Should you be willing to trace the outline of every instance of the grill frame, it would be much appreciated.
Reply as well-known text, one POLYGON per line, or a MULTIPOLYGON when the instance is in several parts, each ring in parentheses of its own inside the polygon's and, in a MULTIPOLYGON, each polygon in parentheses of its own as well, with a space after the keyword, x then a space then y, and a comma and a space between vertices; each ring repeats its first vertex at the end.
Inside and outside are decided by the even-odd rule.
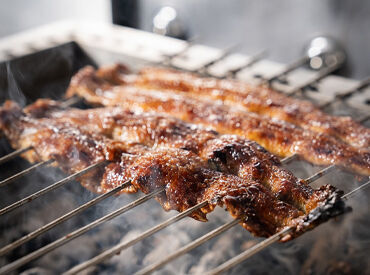
MULTIPOLYGON (((46 41, 53 44, 62 42, 61 37, 68 40, 72 39, 79 45, 83 46, 94 42, 94 47, 110 51, 119 51, 122 55, 122 50, 115 47, 111 48, 112 42, 121 31, 127 33, 134 32, 131 30, 126 28, 116 27, 110 27, 115 32, 110 32, 107 34, 90 34, 82 33, 85 27, 81 26, 73 31, 71 30, 71 26, 76 26, 74 22, 73 24, 68 26, 70 27, 63 26, 65 33, 57 39, 49 33, 47 37, 46 41), (112 39, 111 35, 114 33, 116 34, 112 39), (108 39, 108 42, 103 40, 108 39), (95 42, 99 42, 96 45, 95 42)), ((151 57, 149 61, 144 54, 145 61, 158 64, 163 63, 168 66, 175 62, 173 66, 177 68, 180 66, 176 64, 175 59, 178 58, 175 51, 165 52, 162 51, 163 49, 168 50, 168 44, 167 46, 154 54, 154 51, 151 51, 151 57)), ((269 76, 264 77, 263 81, 273 84, 275 81, 302 66, 303 62, 295 62, 285 67, 281 67, 269 76)), ((296 91, 303 92, 304 88, 314 83, 315 84, 323 78, 327 79, 327 75, 337 68, 330 68, 313 75, 308 71, 304 74, 311 77, 309 80, 298 85, 299 89, 292 89, 290 86, 286 88, 291 91, 296 91)), ((191 49, 186 42, 175 40, 175 39, 160 37, 150 34, 148 34, 137 31, 140 34, 137 36, 150 36, 154 39, 158 39, 161 41, 172 41, 172 44, 180 48, 177 52, 182 55, 191 49)), ((214 57, 214 61, 210 60, 203 64, 211 64, 215 65, 219 62, 221 62, 227 57, 229 53, 213 49, 214 57)), ((261 56, 261 53, 257 53, 256 55, 249 58, 249 66, 246 66, 247 63, 242 64, 243 70, 247 70, 251 66, 261 62, 257 59, 261 56)), ((39 52, 40 49, 46 45, 44 44, 38 47, 33 44, 26 43, 22 45, 26 51, 30 50, 39 52)), ((343 82, 348 82, 345 86, 349 83, 356 89, 361 86, 361 82, 353 81, 340 78, 343 82)), ((181 69, 192 71, 197 71, 201 70, 201 74, 211 74, 207 71, 205 71, 205 67, 201 66, 195 69, 187 68, 183 68, 181 69)), ((7 51, 7 56, 13 58, 18 53, 14 48, 11 52, 7 51)), ((311 178, 312 181, 322 176, 327 173, 319 172, 311 178)), ((0 41, 0 49, 4 49, 5 41, 0 41)), ((361 110, 365 107, 363 106, 355 104, 355 108, 361 110)), ((55 26, 50 26, 45 29, 53 30, 55 34, 55 26)), ((323 171, 327 171, 333 170, 330 165, 328 168, 324 168, 323 171)), ((275 235, 273 239, 277 241, 282 235, 279 235, 277 239, 275 235)), ((18 37, 18 39, 23 39, 27 40, 27 36, 22 37, 18 37)), ((284 91, 284 87, 279 87, 278 89, 284 91)), ((43 35, 47 33, 44 28, 43 35)), ((230 71, 237 71, 237 69, 235 68, 230 71)), ((256 73, 250 72, 248 73, 254 75, 256 73)), ((333 95, 332 94, 332 98, 338 98, 333 95)), ((26 52, 18 51, 21 54, 26 52)), ((206 51, 209 47, 204 47, 206 51)), ((100 30, 107 29, 102 27, 100 30)), ((341 91, 337 94, 340 94, 344 91, 341 91)), ((207 69, 210 65, 206 65, 207 69)), ((135 59, 138 58, 136 54, 135 59)), ((143 56, 139 57, 139 58, 143 58, 143 56)), ((344 89, 346 92, 348 89, 344 89)), ((271 65, 268 61, 267 63, 271 65)))

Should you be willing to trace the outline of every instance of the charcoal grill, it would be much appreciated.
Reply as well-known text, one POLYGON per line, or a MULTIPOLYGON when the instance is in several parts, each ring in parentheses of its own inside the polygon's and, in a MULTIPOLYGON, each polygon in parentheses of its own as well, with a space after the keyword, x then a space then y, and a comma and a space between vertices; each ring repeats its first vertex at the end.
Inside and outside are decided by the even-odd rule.
MULTIPOLYGON (((40 97, 49 97, 60 100, 68 84, 70 78, 77 70, 86 65, 96 66, 121 61, 135 68, 149 64, 155 64, 222 78, 226 77, 243 79, 255 82, 265 82, 290 95, 313 100, 319 107, 335 114, 353 115, 360 123, 366 123, 369 118, 369 92, 370 77, 359 82, 330 75, 342 65, 340 57, 337 62, 318 71, 309 71, 302 68, 308 61, 307 57, 300 58, 286 66, 263 60, 268 51, 263 51, 250 56, 232 53, 231 48, 220 50, 195 44, 195 41, 182 41, 120 27, 88 23, 64 22, 29 31, 0 41, 0 58, 5 61, 0 65, 0 88, 4 91, 1 96, 2 103, 8 97, 15 99, 22 104, 28 104, 40 97)), ((116 199, 113 195, 131 183, 126 183, 101 196, 86 195, 87 191, 75 184, 70 191, 76 195, 83 194, 90 199, 72 209, 46 223, 32 229, 1 244, 0 253, 3 259, 0 274, 32 268, 37 259, 46 256, 58 248, 76 241, 79 237, 92 232, 101 225, 137 207, 150 203, 150 199, 161 193, 163 189, 140 197, 136 195, 124 195, 116 199), (63 233, 44 244, 35 244, 35 240, 87 212, 94 217, 91 213, 100 205, 104 206, 124 196, 126 204, 104 214, 71 230, 62 227, 63 233), (33 244, 30 249, 20 250, 29 243, 33 244), (136 200, 126 202, 131 198, 136 196, 136 200)), ((58 180, 48 186, 24 195, 19 182, 26 181, 35 182, 34 173, 40 170, 43 175, 53 169, 53 179, 58 176, 62 177, 61 173, 50 167, 54 160, 39 162, 20 171, 19 166, 24 167, 28 165, 17 156, 32 148, 13 151, 3 139, 0 163, 3 167, 0 185, 6 197, 1 205, 0 216, 2 231, 6 232, 10 220, 15 219, 14 212, 24 216, 35 201, 46 200, 42 207, 48 207, 47 196, 58 192, 79 176, 107 162, 94 164, 81 171, 58 180)), ((164 214, 167 219, 159 221, 153 216, 153 223, 158 223, 135 236, 111 243, 89 258, 77 259, 63 269, 68 275, 88 270, 98 272, 94 267, 104 262, 127 249, 187 217, 193 211, 204 206, 208 203, 203 202, 177 215, 164 214)), ((357 194, 363 195, 366 187, 370 185, 369 179, 338 171, 334 165, 326 167, 314 167, 303 162, 294 155, 281 161, 311 185, 318 181, 328 182, 347 191, 343 198, 348 199, 357 194), (335 176, 331 178, 323 177, 330 173, 335 176)), ((223 235, 238 223, 238 220, 232 220, 221 213, 222 218, 217 220, 216 226, 211 222, 194 226, 204 226, 203 233, 150 263, 138 265, 133 270, 139 274, 148 274, 160 269, 203 244, 209 243, 217 236, 223 235)), ((287 229, 259 242, 245 232, 241 239, 248 239, 247 243, 215 262, 214 266, 207 266, 207 274, 219 274, 239 265, 236 269, 248 271, 248 265, 241 263, 281 239, 291 228, 287 229)), ((302 239, 328 225, 328 223, 291 242, 293 246, 302 239)), ((187 267, 178 272, 202 272, 206 271, 187 267)), ((342 220, 357 212, 361 204, 354 204, 354 212, 338 219, 342 220)), ((292 245, 281 244, 273 247, 284 251, 292 245)), ((84 107, 80 101, 73 99, 65 105, 75 104, 84 107)), ((187 219, 186 223, 193 227, 197 222, 187 219)), ((367 202, 366 196, 358 202, 367 202)), ((369 233, 364 238, 370 238, 369 233)))

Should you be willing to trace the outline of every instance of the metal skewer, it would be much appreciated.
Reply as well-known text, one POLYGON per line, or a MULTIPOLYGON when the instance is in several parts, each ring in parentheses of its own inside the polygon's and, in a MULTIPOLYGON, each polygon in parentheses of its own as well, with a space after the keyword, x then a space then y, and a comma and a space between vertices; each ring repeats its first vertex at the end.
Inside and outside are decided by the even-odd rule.
MULTIPOLYGON (((160 261, 149 266, 141 270, 136 274, 148 274, 158 269, 164 265, 186 253, 197 247, 205 242, 205 241, 217 236, 218 235, 222 232, 226 231, 225 227, 229 228, 230 223, 226 223, 212 231, 192 242, 184 247, 178 250, 166 257, 160 261)), ((306 183, 309 184, 315 181, 326 174, 333 170, 334 165, 332 165, 323 169, 305 180, 306 183)), ((237 225, 240 220, 235 220, 237 225)), ((292 230, 292 228, 289 229, 292 230)), ((282 234, 281 233, 276 234, 282 234)))
POLYGON ((231 54, 239 45, 240 44, 235 44, 223 50, 222 51, 220 55, 216 58, 202 65, 200 68, 196 69, 197 72, 202 73, 209 75, 208 72, 208 68, 217 63, 221 61, 231 54))
POLYGON ((32 149, 32 146, 30 146, 28 147, 19 149, 12 152, 0 158, 0 164, 2 164, 22 154, 23 153, 32 149))
MULTIPOLYGON (((12 182, 17 179, 27 174, 40 167, 45 166, 54 162, 56 160, 50 159, 52 160, 43 161, 35 164, 28 168, 21 171, 1 181, 0 182, 0 187, 1 187, 12 182)), ((1 210, 0 212, 1 214, 1 210)))
POLYGON ((199 37, 193 37, 187 40, 185 45, 182 49, 175 53, 171 54, 162 54, 162 55, 165 59, 160 63, 171 63, 173 59, 182 55, 187 51, 188 51, 190 47, 192 47, 198 38, 199 37))
POLYGON ((302 84, 296 87, 295 87, 285 93, 289 96, 295 95, 300 92, 303 92, 305 88, 319 81, 328 75, 337 70, 341 67, 344 61, 344 56, 338 56, 338 61, 337 59, 336 63, 321 70, 314 76, 310 79, 306 81, 302 84))
POLYGON ((38 258, 59 247, 71 241, 81 235, 105 222, 110 220, 124 213, 145 202, 162 192, 163 192, 164 188, 158 190, 144 196, 98 219, 76 230, 53 242, 13 262, 7 265, 0 268, 0 274, 7 274, 12 271, 13 271, 31 261, 38 258))
POLYGON ((339 101, 343 100, 362 90, 368 86, 370 85, 370 77, 364 79, 358 83, 355 87, 346 91, 335 95, 333 99, 320 105, 319 104, 319 108, 323 109, 336 102, 339 101))
POLYGON ((45 232, 53 228, 59 224, 71 218, 81 212, 87 209, 118 192, 130 185, 130 181, 129 181, 113 189, 108 192, 97 197, 78 207, 60 217, 45 225, 32 232, 13 242, 7 245, 0 249, 0 257, 12 250, 29 241, 30 240, 35 238, 45 232))
POLYGON ((265 50, 263 50, 251 56, 247 62, 239 67, 238 67, 227 72, 226 76, 224 77, 234 77, 241 71, 247 68, 252 66, 263 58, 267 55, 267 51, 265 50))
POLYGON ((237 219, 234 220, 229 222, 217 228, 197 239, 185 246, 166 257, 162 260, 156 263, 150 265, 139 271, 134 274, 136 275, 140 275, 149 274, 153 272, 168 263, 187 253, 193 249, 213 238, 217 236, 231 228, 241 222, 237 219))
MULTIPOLYGON (((250 248, 229 260, 207 273, 207 275, 212 275, 219 274, 231 268, 244 261, 250 257, 254 255, 263 249, 280 240, 284 236, 293 230, 293 228, 289 227, 272 236, 250 248)), ((370 180, 353 190, 346 194, 342 196, 342 199, 347 199, 352 196, 359 191, 369 186, 370 184, 370 180)))
POLYGON ((192 207, 161 223, 156 226, 149 229, 135 238, 131 240, 126 242, 122 242, 91 259, 80 264, 76 266, 64 273, 65 274, 76 274, 90 266, 95 265, 113 256, 118 253, 124 249, 133 245, 147 237, 148 237, 159 231, 180 220, 186 217, 190 214, 196 210, 202 208, 208 204, 207 200, 192 207))
POLYGON ((311 59, 307 56, 303 56, 305 57, 302 57, 288 65, 280 72, 266 79, 263 79, 261 83, 262 84, 267 84, 271 85, 273 81, 280 80, 278 79, 285 75, 300 67, 309 61, 311 59))
POLYGON ((102 161, 91 165, 85 168, 80 171, 73 174, 61 180, 50 185, 45 188, 34 193, 10 205, 5 207, 0 210, 0 216, 25 204, 30 202, 46 193, 58 188, 76 178, 88 172, 93 169, 106 163, 106 161, 102 161))

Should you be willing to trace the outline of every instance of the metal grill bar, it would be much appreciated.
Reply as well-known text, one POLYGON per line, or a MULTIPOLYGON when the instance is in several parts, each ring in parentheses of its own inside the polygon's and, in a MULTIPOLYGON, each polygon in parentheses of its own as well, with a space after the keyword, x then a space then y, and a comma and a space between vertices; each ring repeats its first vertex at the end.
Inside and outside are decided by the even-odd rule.
POLYGON ((30 146, 28 147, 19 149, 12 152, 0 158, 0 164, 2 164, 22 154, 23 153, 32 149, 32 146, 30 146))
POLYGON ((370 85, 370 77, 367 78, 361 81, 355 87, 351 89, 336 95, 335 96, 333 99, 320 105, 319 104, 319 108, 323 109, 338 101, 344 100, 367 87, 368 86, 370 85))
POLYGON ((214 269, 206 274, 209 275, 219 274, 239 264, 248 258, 252 256, 262 250, 266 247, 276 242, 282 238, 285 235, 289 233, 293 230, 290 226, 282 231, 278 233, 277 233, 254 246, 235 257, 214 269))
POLYGON ((241 221, 237 219, 234 220, 229 222, 217 228, 197 239, 185 246, 171 254, 164 259, 145 268, 134 274, 136 275, 140 275, 149 274, 160 268, 166 264, 189 252, 190 251, 195 248, 226 231, 236 225, 241 221))
POLYGON ((263 50, 251 56, 249 60, 244 64, 241 66, 234 69, 228 71, 225 77, 234 77, 241 71, 249 67, 250 67, 259 61, 267 55, 267 51, 265 50, 263 50))
MULTIPOLYGON (((293 230, 293 228, 289 227, 285 229, 268 238, 234 257, 207 273, 207 275, 213 275, 220 274, 239 264, 257 253, 263 249, 280 240, 284 236, 293 230)), ((352 196, 360 190, 364 189, 370 185, 370 180, 353 190, 346 194, 342 196, 342 199, 347 199, 352 196)))
POLYGON ((192 46, 193 46, 197 39, 197 37, 192 37, 186 41, 186 45, 182 49, 177 52, 173 54, 163 54, 163 57, 166 59, 161 62, 163 63, 171 63, 171 62, 173 59, 182 55, 192 46))
POLYGON ((309 184, 310 184, 323 176, 334 170, 335 166, 336 165, 331 165, 319 171, 313 175, 306 179, 305 180, 306 183, 309 184))
POLYGON ((216 58, 202 65, 201 68, 200 68, 195 71, 198 71, 200 73, 204 73, 208 74, 207 69, 218 62, 222 61, 224 59, 232 53, 234 49, 235 49, 240 45, 238 44, 231 46, 230 47, 223 50, 219 57, 216 58))
POLYGON ((53 228, 59 224, 69 219, 83 211, 91 207, 105 199, 115 194, 125 188, 129 186, 132 182, 128 181, 123 184, 113 189, 108 192, 97 197, 78 207, 60 217, 41 227, 34 231, 15 241, 7 245, 0 249, 0 256, 1 256, 16 248, 32 239, 33 239, 45 232, 53 228))
POLYGON ((292 161, 297 159, 298 157, 298 155, 297 154, 293 154, 293 155, 286 157, 281 160, 281 163, 286 164, 290 163, 292 161))
POLYGON ((296 87, 295 87, 285 93, 289 96, 292 96, 297 94, 298 93, 303 91, 304 89, 305 88, 317 82, 325 77, 335 71, 341 67, 344 60, 344 58, 342 57, 333 65, 329 66, 325 68, 320 71, 314 76, 313 77, 302 84, 296 87))
POLYGON ((93 169, 106 163, 106 161, 102 161, 91 165, 80 171, 68 176, 61 180, 52 184, 47 187, 32 194, 23 199, 20 200, 8 206, 1 209, 0 212, 0 216, 25 204, 28 203, 41 196, 48 192, 58 188, 76 178, 88 172, 93 169))
MULTIPOLYGON (((207 240, 211 239, 219 234, 213 236, 215 230, 217 232, 221 229, 223 233, 224 232, 223 228, 228 225, 228 223, 224 225, 223 225, 209 233, 201 237, 184 247, 176 251, 172 254, 164 258, 164 259, 157 263, 155 263, 145 268, 138 272, 138 274, 147 274, 154 271, 173 260, 190 251, 200 245, 204 243, 203 239, 207 238, 207 240)), ((333 170, 334 166, 335 165, 332 165, 328 167, 323 169, 305 180, 306 183, 309 184, 315 181, 319 178, 323 176, 333 170)), ((238 220, 236 220, 237 224, 238 220)))
POLYGON ((11 272, 33 260, 40 257, 61 246, 71 241, 81 235, 103 223, 112 219, 122 214, 143 203, 162 192, 163 192, 163 188, 158 190, 144 196, 116 210, 111 213, 104 216, 76 230, 53 242, 25 256, 7 265, 0 268, 0 274, 7 274, 11 272))
MULTIPOLYGON (((50 159, 52 160, 43 161, 35 164, 30 167, 19 172, 1 181, 0 182, 0 187, 1 187, 8 184, 21 177, 27 174, 40 167, 45 166, 54 162, 56 160, 50 159)), ((1 214, 1 210, 0 212, 1 214)))
POLYGON ((311 59, 307 56, 303 56, 305 57, 302 57, 288 65, 280 72, 276 74, 271 77, 262 80, 262 84, 269 83, 267 84, 271 84, 274 81, 278 80, 280 77, 284 76, 308 62, 311 59))
POLYGON ((129 247, 146 238, 165 228, 174 223, 186 217, 190 214, 196 210, 201 208, 207 205, 208 203, 206 200, 190 208, 185 211, 180 213, 156 226, 149 229, 135 238, 131 240, 126 242, 122 242, 91 259, 78 265, 63 274, 76 274, 90 266, 95 265, 113 256, 118 253, 124 249, 129 247))

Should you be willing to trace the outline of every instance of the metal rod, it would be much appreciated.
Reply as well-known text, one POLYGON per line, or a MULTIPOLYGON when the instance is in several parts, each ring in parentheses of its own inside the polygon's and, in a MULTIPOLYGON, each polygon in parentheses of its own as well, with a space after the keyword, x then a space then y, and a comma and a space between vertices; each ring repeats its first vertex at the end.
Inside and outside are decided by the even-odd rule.
POLYGON ((369 187, 370 185, 370 180, 368 180, 368 181, 356 188, 346 194, 341 197, 344 199, 348 199, 358 192, 358 191, 363 190, 369 187))
POLYGON ((0 268, 0 274, 7 274, 26 264, 31 261, 42 256, 55 249, 71 241, 81 235, 103 223, 112 219, 147 201, 148 200, 162 192, 165 189, 160 189, 144 196, 116 210, 111 213, 104 216, 78 229, 43 247, 7 265, 0 268))
MULTIPOLYGON (((151 265, 139 271, 136 275, 141 274, 148 274, 154 271, 173 260, 182 255, 186 253, 213 237, 214 231, 219 232, 217 231, 222 229, 224 225, 207 234, 203 236, 186 246, 180 249, 159 262, 151 265), (203 240, 204 238, 204 241, 200 241, 203 240)), ((309 184, 328 173, 334 168, 334 164, 330 166, 325 168, 310 177, 304 180, 308 184, 309 184)), ((296 155, 294 155, 291 156, 284 159, 287 159, 292 157, 296 155)), ((238 220, 234 220, 237 222, 234 224, 238 223, 238 220)), ((221 232, 217 234, 217 235, 221 233, 221 232)))
POLYGON ((333 99, 318 106, 318 107, 322 109, 325 108, 338 101, 343 100, 362 90, 368 86, 370 85, 370 77, 366 77, 368 78, 364 79, 358 83, 355 87, 346 91, 335 95, 333 99))
POLYGON ((19 172, 1 181, 0 182, 0 187, 1 187, 8 184, 21 177, 27 174, 40 167, 53 163, 56 160, 52 159, 51 160, 43 161, 35 164, 30 167, 19 172))
POLYGON ((82 170, 75 173, 69 176, 65 177, 65 178, 50 185, 45 188, 38 191, 12 204, 1 209, 0 210, 0 216, 25 204, 28 203, 41 196, 48 192, 60 187, 65 184, 74 179, 84 174, 93 169, 106 163, 106 161, 102 161, 91 165, 87 167, 82 170))
POLYGON ((108 192, 97 197, 78 207, 56 219, 43 226, 32 232, 9 244, 0 249, 0 256, 1 256, 16 248, 32 239, 33 239, 45 232, 51 229, 81 212, 95 205, 105 199, 120 191, 132 183, 128 181, 113 189, 108 192))
POLYGON ((164 259, 156 263, 150 265, 137 272, 135 275, 140 275, 149 274, 160 268, 170 262, 187 253, 193 249, 197 247, 211 239, 217 236, 226 231, 234 226, 239 223, 239 222, 238 218, 234 220, 229 222, 217 228, 197 239, 164 258, 164 259))
POLYGON ((249 67, 250 67, 259 61, 267 55, 267 51, 265 50, 263 50, 251 56, 247 62, 239 67, 238 67, 227 72, 226 76, 233 77, 241 71, 249 67))
POLYGON ((31 150, 34 147, 30 146, 28 147, 19 149, 12 152, 0 158, 0 164, 2 164, 18 156, 27 151, 31 150))
POLYGON ((224 59, 232 53, 239 45, 240 44, 235 44, 221 51, 223 52, 219 55, 219 56, 212 60, 204 64, 198 69, 196 71, 200 72, 204 71, 206 72, 209 67, 220 61, 224 59))
POLYGON ((323 176, 327 174, 333 170, 334 170, 335 166, 336 165, 331 165, 319 171, 313 175, 306 179, 305 180, 306 183, 309 184, 315 181, 323 176))
POLYGON ((342 66, 344 59, 343 57, 340 57, 338 61, 333 65, 327 67, 321 70, 314 76, 310 79, 306 81, 302 84, 298 86, 291 89, 291 90, 285 93, 289 96, 291 96, 296 94, 299 92, 304 91, 302 90, 312 84, 317 82, 325 77, 338 69, 342 66))
POLYGON ((137 237, 129 241, 123 242, 120 243, 100 254, 91 259, 80 264, 76 266, 64 273, 65 274, 76 274, 89 267, 97 264, 113 256, 118 253, 124 249, 129 247, 146 238, 161 230, 178 221, 186 217, 194 211, 203 207, 209 203, 206 201, 198 204, 190 208, 183 212, 182 212, 158 225, 149 229, 141 234, 137 237))
POLYGON ((292 155, 284 158, 281 160, 281 163, 285 164, 289 163, 294 160, 298 158, 298 153, 297 155, 296 153, 292 155))
POLYGON ((293 230, 293 228, 292 227, 288 227, 281 231, 262 241, 243 252, 227 261, 216 268, 205 274, 210 275, 212 275, 219 274, 239 264, 248 258, 252 256, 265 248, 281 239, 285 234, 287 234, 293 230))
MULTIPOLYGON (((206 275, 212 275, 219 274, 231 268, 247 259, 270 245, 280 240, 284 235, 288 233, 294 228, 289 227, 279 232, 265 240, 259 243, 238 255, 234 257, 212 270, 206 275)), ((352 196, 360 190, 364 189, 370 185, 370 180, 365 183, 346 194, 342 196, 342 199, 347 199, 352 196)))
POLYGON ((187 40, 185 45, 182 49, 175 53, 171 54, 165 54, 161 55, 166 59, 162 61, 162 63, 166 63, 166 62, 170 63, 173 59, 182 55, 187 51, 188 51, 189 48, 194 45, 194 44, 198 38, 199 37, 193 37, 187 40))
POLYGON ((311 59, 307 56, 303 56, 305 57, 302 57, 288 65, 280 72, 266 79, 264 79, 262 80, 262 84, 268 83, 270 84, 274 81, 296 69, 300 67, 309 61, 311 59))

